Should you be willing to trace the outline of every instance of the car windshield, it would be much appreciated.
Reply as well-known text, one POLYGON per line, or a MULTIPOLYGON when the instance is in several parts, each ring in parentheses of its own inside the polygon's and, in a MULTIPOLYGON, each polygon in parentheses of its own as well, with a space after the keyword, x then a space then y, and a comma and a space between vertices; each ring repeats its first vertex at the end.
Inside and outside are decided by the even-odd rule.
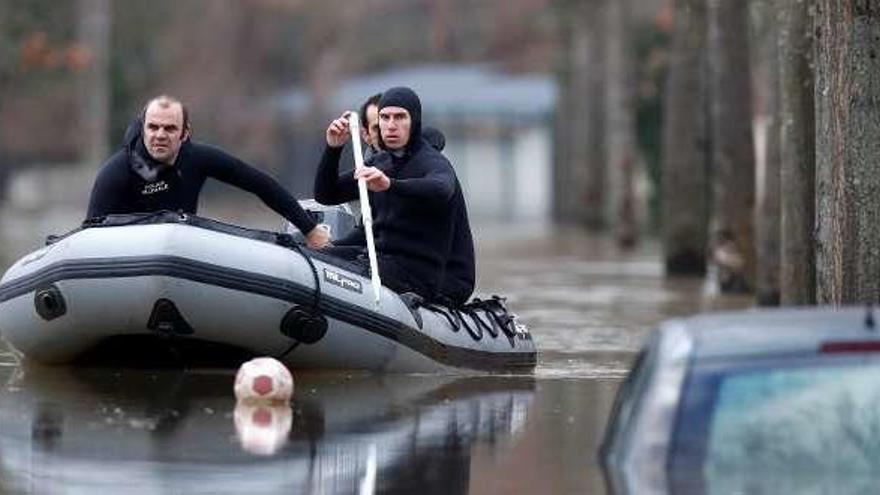
POLYGON ((778 493, 826 493, 816 490, 823 486, 838 494, 842 484, 874 483, 880 468, 880 356, 860 354, 840 355, 813 355, 756 359, 749 362, 696 364, 686 386, 673 440, 672 477, 674 485, 696 488, 705 493, 731 493, 759 485, 778 493))

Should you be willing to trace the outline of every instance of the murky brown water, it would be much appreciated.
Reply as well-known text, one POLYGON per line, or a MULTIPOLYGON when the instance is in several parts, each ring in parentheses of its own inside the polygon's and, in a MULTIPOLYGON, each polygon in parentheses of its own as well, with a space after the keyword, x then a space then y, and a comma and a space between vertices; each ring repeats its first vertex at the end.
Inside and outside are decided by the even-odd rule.
POLYGON ((290 409, 237 408, 232 393, 233 370, 168 371, 23 367, 7 353, 0 358, 0 493, 353 493, 534 494, 605 493, 605 486, 596 462, 596 452, 616 389, 651 327, 665 318, 723 307, 741 307, 750 302, 742 299, 710 299, 702 295, 700 280, 665 280, 656 246, 650 243, 634 252, 620 253, 606 240, 567 230, 513 237, 479 231, 479 285, 485 294, 507 294, 509 305, 531 327, 541 353, 535 376, 499 377, 481 375, 462 377, 404 376, 345 373, 295 373, 297 390, 290 409))

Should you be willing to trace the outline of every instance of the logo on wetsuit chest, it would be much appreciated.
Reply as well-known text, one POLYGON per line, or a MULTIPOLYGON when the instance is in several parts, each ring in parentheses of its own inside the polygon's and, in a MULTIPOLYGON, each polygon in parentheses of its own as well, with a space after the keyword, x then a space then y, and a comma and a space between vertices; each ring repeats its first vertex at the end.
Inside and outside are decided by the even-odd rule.
POLYGON ((163 180, 158 182, 150 183, 145 185, 141 193, 143 195, 150 195, 165 191, 166 191, 171 187, 168 183, 163 180))
POLYGON ((357 280, 327 269, 325 267, 324 272, 324 277, 325 281, 331 284, 336 285, 344 289, 359 293, 362 293, 362 284, 357 280))

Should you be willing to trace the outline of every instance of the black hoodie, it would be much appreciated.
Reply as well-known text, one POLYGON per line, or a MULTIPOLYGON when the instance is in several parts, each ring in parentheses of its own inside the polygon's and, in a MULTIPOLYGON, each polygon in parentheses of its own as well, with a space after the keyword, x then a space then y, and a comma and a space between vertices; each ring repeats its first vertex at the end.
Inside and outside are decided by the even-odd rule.
MULTIPOLYGON (((389 256, 410 275, 408 282, 423 296, 431 300, 446 299, 455 304, 462 304, 471 296, 475 281, 474 253, 466 207, 460 185, 449 161, 436 149, 424 141, 421 132, 421 107, 417 95, 407 88, 394 88, 385 92, 379 104, 380 110, 388 106, 397 106, 407 109, 411 118, 411 135, 402 157, 383 152, 370 161, 391 179, 390 189, 379 193, 369 192, 369 199, 374 219, 373 226, 377 249, 381 255, 389 256)), ((324 204, 338 204, 358 199, 357 183, 350 172, 339 174, 339 160, 343 147, 334 148, 327 146, 316 174, 315 199, 324 204)))
POLYGON ((95 218, 110 214, 143 213, 163 210, 180 211, 193 214, 197 212, 199 195, 206 179, 210 177, 240 188, 257 195, 265 204, 288 220, 304 233, 310 232, 316 224, 309 214, 302 209, 298 203, 275 179, 217 148, 188 140, 183 145, 173 166, 157 162, 149 155, 143 143, 141 120, 136 120, 130 124, 126 132, 123 146, 106 161, 99 172, 92 191, 86 218, 95 218))

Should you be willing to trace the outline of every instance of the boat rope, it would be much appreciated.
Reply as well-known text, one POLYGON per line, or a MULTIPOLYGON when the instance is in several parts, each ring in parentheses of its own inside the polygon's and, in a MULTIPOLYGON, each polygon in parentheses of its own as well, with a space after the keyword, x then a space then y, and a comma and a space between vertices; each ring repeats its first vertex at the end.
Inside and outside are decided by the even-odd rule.
MULTIPOLYGON (((461 308, 459 309, 451 309, 451 311, 455 311, 459 313, 458 317, 460 321, 465 329, 471 336, 475 341, 481 341, 484 335, 483 328, 481 325, 476 325, 473 328, 462 315, 463 314, 471 315, 474 314, 469 312, 465 309, 461 308)), ((473 319, 478 320, 480 319, 474 316, 473 319)))
MULTIPOLYGON (((299 253, 306 261, 312 273, 314 282, 313 301, 309 312, 316 317, 320 314, 321 289, 318 271, 311 257, 305 251, 300 244, 295 241, 291 235, 287 234, 278 234, 278 244, 285 246, 291 247, 299 253)), ((275 358, 281 361, 294 350, 301 342, 297 340, 292 343, 283 353, 275 358)))
MULTIPOLYGON (((188 219, 187 214, 181 210, 176 212, 169 210, 158 210, 153 212, 133 215, 131 219, 123 222, 116 222, 112 223, 112 227, 135 225, 148 222, 154 219, 171 214, 177 214, 179 221, 184 222, 188 219)), ((82 228, 102 227, 110 215, 105 215, 99 217, 89 218, 82 222, 82 228)))
POLYGON ((287 357, 296 347, 300 345, 300 341, 294 341, 286 350, 274 358, 280 361, 287 357))
POLYGON ((319 308, 321 297, 321 290, 319 273, 311 257, 303 249, 298 243, 292 242, 293 248, 305 259, 309 266, 313 276, 314 284, 312 311, 313 314, 318 314, 320 310, 319 308))
POLYGON ((146 223, 166 215, 178 215, 177 220, 186 224, 187 214, 181 211, 175 212, 168 210, 159 210, 154 212, 138 214, 131 214, 132 218, 123 222, 114 222, 106 224, 108 218, 112 215, 105 215, 96 217, 88 218, 81 223, 79 227, 63 234, 51 234, 46 237, 45 242, 46 246, 54 244, 63 239, 83 230, 91 228, 128 226, 146 223))
POLYGON ((444 317, 450 325, 454 333, 459 331, 463 327, 475 341, 480 341, 486 332, 493 338, 497 338, 501 332, 512 341, 516 334, 516 325, 513 317, 507 310, 503 303, 505 299, 494 294, 490 299, 485 300, 478 298, 462 306, 446 306, 434 303, 426 303, 421 305, 426 309, 444 317))

